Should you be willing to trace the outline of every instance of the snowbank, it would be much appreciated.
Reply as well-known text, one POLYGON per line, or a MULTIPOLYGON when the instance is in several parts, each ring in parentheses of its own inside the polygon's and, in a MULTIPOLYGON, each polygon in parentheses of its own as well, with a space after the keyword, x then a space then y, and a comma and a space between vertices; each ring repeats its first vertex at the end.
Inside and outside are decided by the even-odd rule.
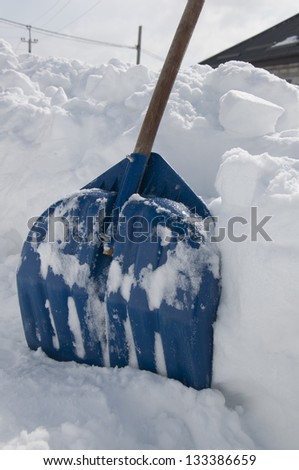
POLYGON ((15 286, 15 273, 28 219, 38 215, 51 203, 81 187, 132 151, 157 75, 142 66, 133 66, 113 60, 108 64, 95 66, 53 57, 46 59, 29 54, 16 56, 6 42, 0 40, 0 155, 1 163, 0 186, 1 201, 0 278, 1 323, 0 342, 0 447, 13 449, 144 448, 193 449, 208 448, 299 448, 299 377, 298 316, 299 292, 297 286, 299 259, 298 239, 299 223, 296 217, 299 199, 299 89, 264 71, 245 63, 230 62, 215 69, 197 65, 180 73, 167 108, 154 149, 165 157, 199 195, 209 201, 213 213, 218 219, 218 234, 226 233, 221 241, 223 290, 215 331, 214 377, 213 389, 197 392, 171 380, 129 368, 121 370, 102 369, 75 364, 60 364, 27 349, 22 329, 15 286))
POLYGON ((299 359, 298 333, 299 319, 298 314, 299 294, 297 286, 299 259, 298 243, 299 221, 294 215, 299 211, 299 161, 288 157, 275 158, 268 154, 252 155, 242 149, 234 149, 224 154, 224 161, 219 170, 216 185, 222 198, 214 203, 214 209, 219 215, 219 227, 227 227, 233 217, 243 218, 235 225, 235 237, 248 237, 241 242, 233 242, 226 238, 221 244, 224 290, 215 330, 214 386, 225 394, 228 406, 235 408, 239 403, 243 408, 242 422, 247 424, 250 435, 254 435, 262 448, 298 448, 298 434, 299 404, 297 399, 299 392, 299 359), (253 232, 257 224, 262 224, 258 233, 253 232))

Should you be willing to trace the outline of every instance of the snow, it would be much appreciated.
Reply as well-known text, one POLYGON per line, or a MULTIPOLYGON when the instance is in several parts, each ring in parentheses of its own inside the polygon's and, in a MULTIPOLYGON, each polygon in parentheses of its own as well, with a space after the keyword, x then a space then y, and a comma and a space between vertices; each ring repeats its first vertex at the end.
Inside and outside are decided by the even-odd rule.
POLYGON ((294 36, 290 36, 283 40, 279 42, 275 43, 271 46, 273 48, 278 47, 282 47, 290 45, 296 45, 299 43, 299 39, 297 35, 292 35, 294 36))
POLYGON ((41 259, 41 275, 45 280, 47 276, 49 267, 52 269, 54 274, 59 275, 63 275, 65 281, 68 286, 71 287, 76 283, 80 287, 85 287, 86 279, 90 273, 90 267, 87 263, 83 264, 80 264, 77 257, 73 255, 65 255, 58 250, 55 244, 50 242, 50 243, 41 244, 37 249, 41 259))
POLYGON ((219 279, 219 261, 213 248, 213 245, 209 246, 208 245, 202 246, 202 250, 194 250, 179 240, 175 249, 167 252, 167 259, 164 264, 155 269, 151 264, 141 270, 139 279, 137 281, 145 291, 147 296, 148 304, 150 310, 159 309, 163 300, 165 301, 167 305, 174 306, 181 311, 184 307, 183 302, 178 301, 178 290, 190 293, 193 303, 200 289, 200 282, 195 282, 198 278, 198 267, 200 263, 205 263, 215 275, 219 279), (215 257, 217 260, 217 265, 215 270, 215 257))
MULTIPOLYGON (((40 215, 50 204, 77 190, 132 151, 157 75, 144 67, 127 64, 114 60, 107 64, 95 66, 61 58, 43 58, 27 54, 16 56, 8 43, 0 40, 0 155, 1 163, 0 186, 1 201, 0 276, 1 327, 0 338, 0 449, 297 449, 299 440, 299 317, 298 313, 299 293, 297 285, 299 267, 298 222, 299 192, 299 89, 263 70, 242 62, 229 62, 213 70, 207 66, 196 65, 180 72, 164 116, 154 149, 166 158, 198 194, 207 201, 217 222, 216 228, 222 260, 222 296, 215 328, 215 337, 212 390, 195 391, 164 377, 163 350, 160 337, 156 337, 156 359, 161 376, 131 368, 117 369, 92 367, 82 364, 54 362, 40 351, 32 352, 27 348, 20 318, 15 279, 22 243, 27 234, 29 219, 40 215)), ((154 309, 164 296, 173 301, 169 283, 178 267, 169 265, 155 280, 149 266, 144 275, 144 286, 154 309)), ((123 280, 118 264, 120 260, 115 260, 108 288, 112 291, 120 289, 125 300, 136 280, 132 269, 123 280)), ((103 305, 91 292, 89 309, 99 312, 98 321, 92 327, 98 338, 104 342, 102 327, 106 313, 103 305)), ((75 281, 83 284, 88 267, 74 264, 67 275, 71 285, 75 281)), ((69 321, 81 355, 78 319, 74 305, 70 305, 69 321)), ((57 262, 56 272, 66 274, 66 267, 57 262)), ((131 350, 130 363, 134 368, 137 359, 131 350)), ((132 336, 129 323, 126 327, 126 337, 132 336)), ((42 271, 47 274, 47 253, 42 271)), ((167 232, 161 235, 167 243, 167 232)))
POLYGON ((263 99, 259 98, 254 95, 244 92, 236 90, 230 90, 221 97, 220 101, 219 118, 220 122, 226 131, 235 132, 246 138, 261 136, 265 134, 274 133, 278 119, 284 112, 283 108, 263 99))
POLYGON ((122 297, 128 302, 130 298, 131 289, 137 282, 134 276, 134 263, 130 266, 127 274, 122 275, 121 265, 120 264, 122 260, 117 258, 112 260, 107 283, 107 289, 109 293, 115 293, 120 289, 122 297))
POLYGON ((74 341, 75 345, 76 353, 78 357, 83 359, 85 356, 85 352, 83 340, 80 326, 80 322, 76 306, 73 298, 69 296, 68 301, 68 323, 71 331, 74 337, 74 341))
POLYGON ((228 403, 248 403, 243 417, 250 431, 254 433, 263 448, 278 447, 298 448, 298 435, 295 431, 298 427, 299 407, 297 398, 299 390, 298 373, 298 304, 299 298, 296 285, 298 277, 298 236, 299 224, 295 215, 298 209, 298 201, 299 161, 288 157, 275 158, 267 154, 251 155, 239 149, 235 149, 225 155, 217 180, 217 186, 223 195, 222 200, 214 203, 219 205, 219 225, 226 226, 228 220, 233 216, 243 216, 247 221, 250 204, 258 208, 258 223, 266 216, 272 216, 263 227, 272 240, 268 242, 258 233, 256 242, 251 241, 251 226, 242 225, 242 232, 248 237, 243 243, 233 243, 226 239, 222 242, 222 273, 226 281, 215 331, 216 338, 214 378, 214 386, 223 391, 228 403), (229 182, 239 175, 241 184, 235 185, 235 204, 229 182), (246 177, 256 181, 244 192, 246 197, 241 196, 246 177), (261 431, 267 421, 268 433, 261 431), (238 382, 237 393, 234 385, 238 382))
POLYGON ((157 371, 159 375, 167 377, 167 370, 165 362, 165 358, 161 336, 160 334, 156 332, 155 335, 155 353, 156 365, 157 371))

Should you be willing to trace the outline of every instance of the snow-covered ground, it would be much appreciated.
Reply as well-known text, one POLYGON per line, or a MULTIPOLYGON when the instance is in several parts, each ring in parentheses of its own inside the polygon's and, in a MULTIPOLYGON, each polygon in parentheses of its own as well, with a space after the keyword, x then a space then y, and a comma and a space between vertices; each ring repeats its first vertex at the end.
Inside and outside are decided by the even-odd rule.
POLYGON ((157 75, 142 66, 132 66, 113 60, 108 64, 95 66, 58 58, 41 58, 28 54, 16 56, 6 42, 0 40, 0 205, 1 209, 0 274, 0 449, 265 449, 299 449, 299 290, 297 286, 299 270, 299 89, 272 75, 245 63, 230 62, 217 69, 196 65, 180 73, 171 97, 154 147, 187 181, 194 190, 205 199, 217 220, 218 229, 226 228, 226 235, 219 245, 222 256, 222 297, 215 326, 213 389, 199 392, 157 375, 128 368, 120 370, 54 362, 39 351, 33 352, 28 349, 24 338, 16 293, 15 274, 29 218, 38 215, 53 202, 84 185, 132 151, 157 75), (230 240, 242 236, 243 242, 230 240), (259 233, 254 229, 262 221, 259 233))

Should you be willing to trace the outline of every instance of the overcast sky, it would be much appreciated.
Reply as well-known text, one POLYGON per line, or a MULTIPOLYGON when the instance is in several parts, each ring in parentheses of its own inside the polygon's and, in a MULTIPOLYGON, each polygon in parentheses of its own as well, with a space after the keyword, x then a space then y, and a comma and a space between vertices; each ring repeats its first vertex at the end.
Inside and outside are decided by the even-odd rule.
MULTIPOLYGON (((141 63, 155 70, 160 68, 187 0, 12 0, 0 0, 0 17, 17 22, 67 34, 134 47, 137 43, 138 26, 143 25, 143 49, 141 63)), ((298 13, 299 9, 298 0, 284 0, 280 2, 273 0, 206 0, 204 7, 185 59, 184 66, 199 62, 280 22, 298 13)), ((95 64, 106 62, 114 57, 125 61, 134 63, 136 59, 136 51, 132 49, 85 44, 71 40, 59 39, 33 30, 32 37, 38 39, 38 44, 33 44, 32 52, 42 56, 52 55, 62 57, 75 58, 95 64)), ((18 53, 27 52, 28 45, 20 40, 22 36, 28 38, 28 33, 25 28, 9 26, 0 22, 0 36, 9 42, 18 53)))

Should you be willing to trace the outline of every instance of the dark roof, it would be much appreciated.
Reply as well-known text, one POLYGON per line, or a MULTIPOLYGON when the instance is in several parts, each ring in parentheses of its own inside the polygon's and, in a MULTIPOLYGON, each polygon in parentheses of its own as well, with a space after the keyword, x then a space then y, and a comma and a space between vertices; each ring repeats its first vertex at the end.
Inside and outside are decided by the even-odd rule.
POLYGON ((279 64, 299 62, 299 13, 286 20, 267 30, 213 56, 201 62, 201 64, 207 64, 215 68, 220 64, 230 60, 238 60, 252 63, 254 65, 262 67, 269 65, 275 65, 279 64))

